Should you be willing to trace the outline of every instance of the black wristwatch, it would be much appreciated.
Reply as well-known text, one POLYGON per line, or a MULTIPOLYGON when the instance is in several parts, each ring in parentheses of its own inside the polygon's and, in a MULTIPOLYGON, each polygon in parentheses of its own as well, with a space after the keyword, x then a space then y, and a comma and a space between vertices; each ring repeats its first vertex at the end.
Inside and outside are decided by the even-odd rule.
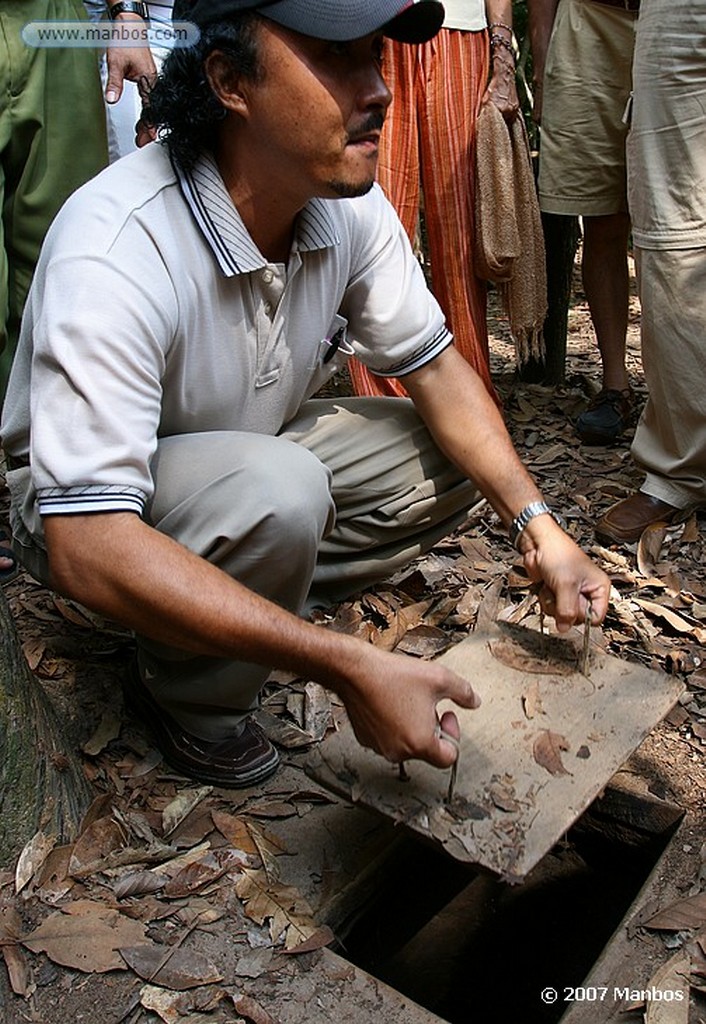
POLYGON ((147 4, 141 0, 119 0, 119 2, 109 7, 109 16, 111 20, 115 20, 120 14, 127 13, 131 13, 139 15, 145 21, 149 21, 149 14, 147 4))

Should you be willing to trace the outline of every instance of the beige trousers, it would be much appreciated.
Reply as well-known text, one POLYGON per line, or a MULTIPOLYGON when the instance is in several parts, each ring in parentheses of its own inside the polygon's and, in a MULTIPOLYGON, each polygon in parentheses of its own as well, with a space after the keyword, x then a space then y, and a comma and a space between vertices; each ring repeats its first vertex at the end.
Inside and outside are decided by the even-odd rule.
MULTIPOLYGON (((225 432, 173 436, 160 441, 152 466, 156 493, 145 513, 146 520, 258 593, 299 615, 332 603, 394 572, 430 547, 463 521, 478 492, 440 453, 409 400, 392 398, 310 400, 280 436, 225 432)), ((155 698, 184 728, 206 739, 220 739, 229 733, 256 704, 270 667, 192 655, 139 637, 138 656, 141 672, 155 698)), ((47 579, 46 558, 35 543, 28 549, 16 535, 16 550, 34 576, 47 579)))
POLYGON ((677 507, 706 506, 706 4, 685 0, 647 0, 641 7, 635 51, 633 120, 628 143, 629 193, 642 313, 642 356, 649 398, 635 434, 632 453, 647 475, 642 490, 677 507))

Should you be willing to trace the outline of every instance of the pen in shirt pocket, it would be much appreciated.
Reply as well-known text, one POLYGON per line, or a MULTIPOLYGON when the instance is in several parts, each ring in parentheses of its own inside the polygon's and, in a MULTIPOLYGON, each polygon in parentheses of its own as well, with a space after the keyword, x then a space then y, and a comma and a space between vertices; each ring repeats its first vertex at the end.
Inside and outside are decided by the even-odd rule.
POLYGON ((327 347, 322 359, 323 365, 328 364, 339 350, 346 355, 352 355, 354 351, 352 346, 346 339, 346 325, 342 325, 336 331, 330 339, 324 339, 324 343, 327 347))

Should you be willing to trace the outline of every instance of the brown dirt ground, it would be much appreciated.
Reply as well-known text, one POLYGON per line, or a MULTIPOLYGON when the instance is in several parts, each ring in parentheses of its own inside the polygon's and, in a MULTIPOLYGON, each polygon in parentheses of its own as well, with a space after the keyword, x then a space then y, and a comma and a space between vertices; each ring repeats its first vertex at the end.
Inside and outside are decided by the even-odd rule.
MULTIPOLYGON (((706 740, 706 536, 703 514, 668 532, 653 548, 607 550, 594 544, 592 525, 606 507, 640 483, 640 475, 629 456, 629 436, 614 449, 582 449, 570 424, 599 382, 599 363, 587 309, 578 283, 571 311, 566 383, 558 388, 517 383, 513 347, 495 302, 491 302, 492 366, 514 441, 551 501, 566 516, 572 535, 593 554, 613 577, 616 599, 603 628, 604 645, 615 655, 683 676, 687 688, 680 704, 642 745, 633 764, 656 794, 680 804, 688 815, 673 868, 677 891, 686 894, 706 889, 706 768, 703 757, 706 740)), ((59 600, 23 574, 5 589, 28 660, 62 714, 70 744, 79 751, 104 723, 115 725, 109 739, 92 755, 82 754, 85 771, 96 791, 124 809, 137 806, 154 825, 154 815, 185 788, 180 780, 143 761, 152 754, 138 726, 124 718, 119 682, 132 645, 126 633, 84 615, 79 607, 59 600)), ((135 1001, 135 977, 125 982, 126 971, 97 976, 56 965, 44 956, 24 953, 29 993, 7 997, 7 1024, 28 1020, 44 1023, 90 1019, 95 1024, 159 1020, 135 1001)), ((475 586, 479 602, 494 580, 503 580, 499 608, 529 602, 527 587, 509 575, 516 560, 494 513, 486 506, 476 511, 464 536, 482 540, 484 554, 461 579, 454 561, 460 552, 461 536, 449 539, 420 565, 413 601, 428 596, 447 610, 430 627, 455 642, 474 624, 471 617, 459 615, 459 601, 475 586)), ((5 907, 19 906, 25 928, 43 919, 55 907, 41 892, 18 902, 13 896, 13 875, 8 871, 0 877, 0 897, 5 907)), ((639 309, 633 300, 627 353, 634 387, 644 397, 639 351, 639 309)), ((238 1020, 231 1003, 216 1000, 215 1007, 203 1007, 173 1018, 195 1022, 238 1020)), ((338 620, 364 617, 372 605, 354 599, 338 609, 338 620)), ((259 794, 223 795, 218 805, 234 814, 259 794)), ((86 879, 79 894, 109 901, 105 886, 92 887, 86 879)), ((691 1020, 706 1019, 703 1003, 693 1003, 691 1020)), ((241 1007, 242 1019, 266 1020, 251 1008, 250 1016, 241 1007)), ((379 622, 367 631, 374 643, 379 622)), ((371 620, 385 616, 378 606, 371 620)), ((209 832, 194 828, 195 838, 209 832)), ((244 928, 241 907, 237 922, 244 928)))

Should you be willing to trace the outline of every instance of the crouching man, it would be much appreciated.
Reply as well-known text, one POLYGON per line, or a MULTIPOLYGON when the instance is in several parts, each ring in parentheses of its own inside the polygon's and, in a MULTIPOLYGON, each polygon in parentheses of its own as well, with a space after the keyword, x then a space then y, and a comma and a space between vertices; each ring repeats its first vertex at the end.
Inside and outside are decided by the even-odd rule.
POLYGON ((394 761, 418 757, 442 768, 454 762, 455 748, 440 732, 458 736, 456 715, 436 712, 442 697, 472 709, 478 702, 470 684, 442 666, 387 652, 306 622, 306 613, 383 577, 426 549, 458 524, 481 490, 513 534, 530 576, 544 582, 541 598, 562 629, 583 618, 589 600, 595 622, 605 615, 610 582, 559 527, 515 453, 498 412, 479 379, 457 352, 395 214, 374 182, 379 135, 390 97, 379 68, 383 35, 414 43, 434 36, 444 12, 435 0, 316 0, 198 0, 191 12, 202 33, 195 47, 173 52, 151 97, 151 116, 163 139, 112 165, 67 202, 47 238, 28 305, 2 423, 16 552, 36 578, 136 631, 139 655, 126 684, 127 698, 155 733, 167 761, 190 777, 224 786, 253 785, 275 770, 278 754, 248 716, 273 665, 290 669, 340 694, 360 742, 394 761), (376 374, 404 377, 409 399, 311 399, 352 352, 376 374))

